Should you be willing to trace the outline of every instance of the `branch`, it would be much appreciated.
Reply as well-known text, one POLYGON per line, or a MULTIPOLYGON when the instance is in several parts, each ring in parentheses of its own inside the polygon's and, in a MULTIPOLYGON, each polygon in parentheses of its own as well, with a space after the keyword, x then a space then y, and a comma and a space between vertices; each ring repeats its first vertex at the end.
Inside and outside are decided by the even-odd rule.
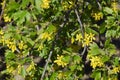
POLYGON ((54 50, 55 42, 56 44, 56 39, 57 39, 60 32, 64 26, 68 21, 69 15, 71 11, 72 10, 69 10, 65 13, 63 23, 61 24, 59 29, 56 35, 55 36, 55 40, 53 41, 51 50, 46 63, 41 77, 40 80, 43 80, 45 74, 48 64, 50 61, 50 59, 54 50))
POLYGON ((0 23, 4 12, 4 10, 6 5, 6 1, 4 0, 3 3, 2 10, 0 16, 0 23), (4 3, 4 1, 5 1, 5 2, 4 3))
POLYGON ((102 7, 98 0, 96 0, 97 4, 98 4, 99 10, 102 10, 102 7))
MULTIPOLYGON (((75 10, 75 14, 76 12, 77 19, 79 23, 81 32, 82 34, 83 39, 84 38, 84 34, 83 25, 80 18, 79 14, 78 14, 79 12, 76 8, 75 10)), ((83 56, 87 48, 87 46, 85 45, 83 50, 81 54, 83 56)))
POLYGON ((50 61, 50 59, 52 55, 53 51, 50 51, 50 53, 48 57, 48 59, 45 65, 44 70, 43 72, 40 80, 43 80, 45 74, 48 64, 50 61))

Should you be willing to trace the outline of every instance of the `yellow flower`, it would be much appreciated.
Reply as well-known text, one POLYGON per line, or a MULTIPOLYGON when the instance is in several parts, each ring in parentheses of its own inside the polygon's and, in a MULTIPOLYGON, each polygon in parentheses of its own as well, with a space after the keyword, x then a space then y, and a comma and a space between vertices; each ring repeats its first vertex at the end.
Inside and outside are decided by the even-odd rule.
POLYGON ((32 71, 30 70, 35 70, 35 63, 32 61, 28 68, 25 70, 28 72, 32 71))
POLYGON ((66 75, 62 72, 60 72, 57 77, 59 80, 62 79, 64 79, 62 78, 66 75))
POLYGON ((16 49, 16 45, 14 44, 10 46, 12 47, 10 48, 12 51, 13 53, 16 49))
POLYGON ((15 72, 15 68, 9 65, 6 65, 7 69, 7 72, 10 73, 14 73, 15 72))
POLYGON ((4 34, 2 30, 0 30, 0 35, 3 35, 4 34))
POLYGON ((75 40, 73 36, 71 39, 71 43, 73 44, 75 40))
POLYGON ((47 39, 48 41, 52 39, 51 36, 52 35, 47 32, 44 32, 43 34, 42 32, 41 39, 47 39))
POLYGON ((3 0, 1 4, 2 6, 2 8, 5 4, 5 0, 3 0))
POLYGON ((118 6, 117 2, 114 1, 111 5, 114 12, 118 12, 118 11, 117 4, 118 6))
POLYGON ((45 9, 48 9, 50 7, 49 2, 50 4, 50 0, 42 0, 42 2, 41 7, 45 9))
POLYGON ((86 46, 90 46, 89 45, 91 42, 89 38, 85 38, 83 43, 82 47, 86 46))
POLYGON ((1 36, 0 43, 3 43, 4 46, 5 42, 4 36, 1 36))
POLYGON ((19 49, 21 49, 22 50, 24 46, 24 44, 22 40, 18 45, 19 49))
POLYGON ((96 56, 95 57, 91 57, 90 61, 92 62, 90 64, 93 68, 94 70, 96 67, 100 67, 104 66, 103 62, 101 61, 100 57, 96 56))
POLYGON ((23 66, 22 65, 18 65, 17 69, 18 69, 17 73, 20 74, 21 72, 21 70, 23 66))
POLYGON ((39 48, 38 49, 40 52, 42 50, 44 46, 42 45, 44 44, 40 44, 39 48))
POLYGON ((64 10, 67 10, 73 7, 74 6, 74 2, 72 1, 64 1, 63 3, 62 1, 62 6, 64 10))
POLYGON ((92 17, 94 17, 96 21, 102 19, 103 19, 103 15, 100 11, 99 13, 92 13, 92 17))
POLYGON ((68 64, 61 59, 63 59, 63 55, 59 56, 58 54, 57 56, 57 60, 54 61, 54 63, 55 63, 59 66, 60 66, 64 67, 68 64))
POLYGON ((5 22, 10 22, 11 20, 11 18, 8 18, 10 17, 6 15, 8 14, 4 14, 3 17, 5 22))
POLYGON ((95 39, 94 35, 96 35, 91 33, 89 34, 85 33, 85 37, 83 42, 83 46, 82 44, 83 48, 85 46, 90 46, 88 45, 94 41, 92 40, 96 40, 95 39))
POLYGON ((89 36, 91 43, 94 39, 95 41, 95 36, 94 38, 95 34, 90 33, 89 36))
POLYGON ((81 42, 82 38, 83 38, 81 34, 77 34, 76 37, 76 41, 77 41, 81 42))
POLYGON ((119 71, 120 73, 119 67, 113 67, 112 72, 112 73, 117 74, 119 71))

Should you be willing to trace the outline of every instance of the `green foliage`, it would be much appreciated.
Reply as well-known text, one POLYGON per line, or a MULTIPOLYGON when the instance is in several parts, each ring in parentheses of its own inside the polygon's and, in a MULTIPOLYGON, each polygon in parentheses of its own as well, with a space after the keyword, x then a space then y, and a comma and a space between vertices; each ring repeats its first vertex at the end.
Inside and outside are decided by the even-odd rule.
POLYGON ((3 63, 0 55, 0 65, 5 62, 5 69, 1 71, 0 76, 0 80, 5 74, 5 80, 12 79, 12 80, 18 75, 26 80, 40 80, 38 79, 45 80, 74 80, 83 79, 87 72, 89 77, 95 80, 117 80, 118 74, 120 71, 120 62, 119 64, 120 58, 118 57, 119 53, 119 48, 120 29, 120 11, 118 7, 120 2, 108 0, 100 0, 102 1, 96 0, 2 0, 1 5, 1 9, 2 9, 0 17, 1 22, 5 23, 5 25, 0 25, 0 51, 2 51, 3 56, 3 63), (118 42, 114 42, 114 40, 118 40, 118 42))

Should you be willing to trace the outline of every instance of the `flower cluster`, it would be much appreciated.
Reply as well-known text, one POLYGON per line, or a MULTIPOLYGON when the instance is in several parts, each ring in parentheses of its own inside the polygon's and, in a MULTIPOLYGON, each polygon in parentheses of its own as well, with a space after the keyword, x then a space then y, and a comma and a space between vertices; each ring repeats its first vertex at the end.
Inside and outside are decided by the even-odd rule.
POLYGON ((43 44, 40 44, 38 48, 38 49, 40 52, 43 48, 44 47, 43 44))
POLYGON ((93 55, 90 60, 92 62, 90 64, 93 68, 94 69, 97 67, 103 67, 104 65, 104 63, 102 62, 100 57, 96 56, 93 57, 93 55))
POLYGON ((85 33, 84 39, 83 36, 80 34, 76 34, 76 36, 75 40, 73 36, 71 39, 71 43, 74 43, 75 41, 82 42, 82 47, 86 46, 90 46, 88 45, 93 42, 94 39, 95 41, 95 36, 94 38, 95 34, 90 33, 90 34, 85 33))
POLYGON ((12 50, 13 53, 16 49, 16 44, 14 39, 5 39, 3 35, 2 37, 2 38, 1 42, 4 44, 2 45, 7 45, 8 48, 12 50))
POLYGON ((99 13, 92 13, 91 16, 97 21, 103 19, 103 13, 101 12, 97 12, 99 13))
POLYGON ((18 44, 18 48, 21 50, 27 48, 27 45, 22 41, 21 40, 18 44))
POLYGON ((15 71, 15 68, 14 67, 7 64, 6 66, 8 74, 9 73, 13 73, 14 75, 15 71))
POLYGON ((59 80, 63 79, 66 75, 65 76, 64 72, 59 72, 57 77, 59 80))
POLYGON ((63 59, 63 55, 59 56, 58 54, 57 56, 57 60, 54 61, 54 63, 55 63, 59 66, 60 66, 64 67, 68 64, 61 59, 63 59))
POLYGON ((51 36, 52 35, 47 32, 45 32, 41 34, 41 39, 45 39, 46 40, 47 38, 48 41, 52 39, 51 36))
POLYGON ((5 0, 2 0, 1 5, 2 5, 2 9, 5 4, 5 0))
POLYGON ((114 0, 112 4, 111 5, 112 8, 115 13, 118 11, 117 5, 118 5, 116 1, 114 0))
POLYGON ((11 18, 6 14, 4 14, 3 17, 5 22, 10 22, 11 20, 11 18))
POLYGON ((28 68, 25 70, 28 72, 32 71, 30 70, 35 70, 35 66, 36 64, 32 61, 28 68))
POLYGON ((50 0, 42 0, 42 2, 41 7, 45 9, 48 9, 50 7, 49 2, 50 4, 50 0))
POLYGON ((117 74, 119 71, 120 73, 120 71, 119 67, 113 67, 112 72, 113 74, 117 74))
POLYGON ((72 1, 64 1, 63 3, 62 1, 62 6, 64 10, 67 10, 73 7, 74 6, 74 2, 72 1))

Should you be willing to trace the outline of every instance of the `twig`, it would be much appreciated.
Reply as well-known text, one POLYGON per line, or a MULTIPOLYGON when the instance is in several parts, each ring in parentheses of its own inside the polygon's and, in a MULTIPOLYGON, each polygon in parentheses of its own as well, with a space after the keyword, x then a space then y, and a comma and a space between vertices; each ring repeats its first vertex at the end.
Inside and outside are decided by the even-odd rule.
MULTIPOLYGON (((79 10, 75 9, 75 14, 76 12, 77 19, 80 25, 80 29, 82 34, 83 39, 84 38, 84 34, 83 25, 81 21, 80 17, 78 13, 78 11, 79 10)), ((87 48, 87 46, 85 45, 83 50, 81 54, 83 56, 87 48)))
POLYGON ((6 1, 4 0, 3 3, 2 10, 0 16, 0 21, 1 21, 4 11, 6 5, 6 1), (4 1, 5 1, 5 2, 4 3, 4 1))
POLYGON ((98 4, 99 10, 102 10, 102 7, 98 0, 96 0, 97 4, 98 4))
POLYGON ((55 39, 52 44, 52 48, 49 55, 46 63, 41 77, 40 80, 43 80, 47 67, 53 52, 56 41, 57 38, 60 32, 66 23, 67 23, 69 14, 70 14, 71 10, 68 10, 65 15, 64 18, 64 20, 62 24, 61 24, 59 29, 56 35, 55 34, 55 39))
POLYGON ((52 55, 53 51, 50 51, 50 53, 48 57, 48 59, 45 65, 44 70, 43 72, 40 80, 43 80, 45 73, 46 70, 49 62, 52 55))

